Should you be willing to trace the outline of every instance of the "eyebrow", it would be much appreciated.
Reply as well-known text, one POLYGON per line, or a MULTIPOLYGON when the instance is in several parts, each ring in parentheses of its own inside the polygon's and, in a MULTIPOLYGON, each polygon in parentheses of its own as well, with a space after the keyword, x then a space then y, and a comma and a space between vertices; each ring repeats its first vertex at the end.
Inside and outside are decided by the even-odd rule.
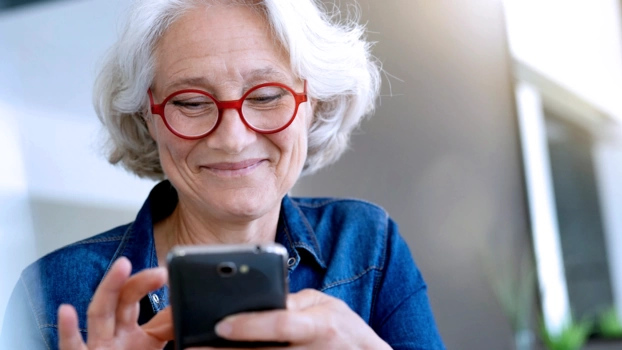
POLYGON ((253 70, 247 73, 243 73, 243 77, 247 80, 251 80, 252 81, 260 79, 266 79, 270 78, 272 79, 291 80, 291 77, 289 77, 281 71, 277 70, 272 67, 267 67, 259 69, 253 70))
MULTIPOLYGON (((242 73, 244 81, 243 89, 246 90, 255 85, 269 81, 283 82, 288 84, 292 84, 292 78, 281 71, 270 67, 263 68, 257 69, 242 73)), ((215 86, 214 82, 204 76, 196 76, 192 77, 188 77, 182 78, 165 87, 166 91, 177 90, 190 87, 197 86, 213 91, 215 86)))

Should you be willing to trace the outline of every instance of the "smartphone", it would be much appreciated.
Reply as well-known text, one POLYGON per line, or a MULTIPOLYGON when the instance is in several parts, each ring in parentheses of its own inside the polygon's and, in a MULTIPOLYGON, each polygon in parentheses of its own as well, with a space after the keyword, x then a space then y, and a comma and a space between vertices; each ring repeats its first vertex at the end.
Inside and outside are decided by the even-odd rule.
POLYGON ((229 341, 217 336, 214 329, 216 324, 228 315, 242 312, 263 311, 277 309, 285 309, 288 290, 286 261, 288 257, 286 249, 279 243, 261 244, 191 246, 175 246, 167 256, 169 275, 169 298, 172 308, 175 333, 175 347, 179 350, 189 347, 209 346, 214 347, 250 347, 287 346, 287 344, 270 342, 239 342, 229 341))

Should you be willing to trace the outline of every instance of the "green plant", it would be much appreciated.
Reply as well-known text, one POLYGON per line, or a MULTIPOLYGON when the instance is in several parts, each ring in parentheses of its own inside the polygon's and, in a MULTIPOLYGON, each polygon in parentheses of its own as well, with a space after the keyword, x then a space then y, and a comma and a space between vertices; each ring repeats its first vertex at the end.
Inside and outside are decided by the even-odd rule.
POLYGON ((578 322, 571 321, 566 324, 562 329, 557 332, 551 332, 544 324, 541 320, 541 332, 542 340, 547 349, 552 350, 580 350, 586 342, 592 328, 592 323, 587 321, 578 322))
POLYGON ((492 291, 511 326, 514 337, 514 350, 529 350, 533 348, 534 342, 533 318, 535 305, 534 300, 536 292, 536 275, 535 266, 529 250, 518 252, 519 258, 515 257, 515 245, 505 245, 483 248, 480 256, 483 268, 492 291))
POLYGON ((617 338, 622 337, 622 323, 615 308, 611 307, 599 315, 596 330, 600 336, 608 338, 617 338))
POLYGON ((530 256, 526 254, 520 260, 517 267, 508 257, 498 257, 485 262, 484 266, 487 272, 490 285, 495 296, 515 333, 518 332, 531 329, 531 321, 533 314, 536 276, 534 266, 530 256))

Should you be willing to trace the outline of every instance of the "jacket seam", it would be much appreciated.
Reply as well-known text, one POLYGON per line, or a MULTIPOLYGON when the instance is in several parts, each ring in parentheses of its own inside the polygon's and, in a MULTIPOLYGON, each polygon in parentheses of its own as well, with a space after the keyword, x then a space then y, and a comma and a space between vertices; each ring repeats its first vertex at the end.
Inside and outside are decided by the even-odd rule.
MULTIPOLYGON (((102 282, 103 280, 109 271, 116 259, 121 253, 124 250, 130 235, 130 231, 133 227, 133 223, 127 227, 127 228, 124 234, 120 240, 119 246, 117 248, 110 262, 106 268, 103 275, 98 284, 98 287, 102 282)), ((90 301, 92 301, 94 296, 95 295, 91 296, 90 301)))
POLYGON ((111 267, 114 262, 118 257, 123 256, 123 252, 125 251, 127 244, 130 239, 132 235, 132 231, 133 225, 132 223, 127 229, 124 234, 122 239, 121 239, 118 247, 114 254, 110 264, 107 269, 106 274, 110 269, 111 267))
POLYGON ((384 277, 384 269, 386 265, 387 254, 389 242, 388 243, 389 235, 389 219, 387 214, 385 212, 385 214, 384 244, 381 264, 381 268, 378 270, 379 274, 378 278, 374 282, 374 286, 373 286, 371 306, 370 315, 370 319, 374 319, 376 307, 376 303, 379 291, 379 286, 380 282, 384 277))
POLYGON ((113 236, 115 237, 101 238, 91 239, 84 241, 77 242, 70 245, 70 246, 74 246, 87 244, 96 243, 109 242, 122 240, 124 236, 113 236))
POLYGON ((24 277, 20 277, 20 280, 25 290, 28 300, 30 307, 38 327, 39 333, 48 350, 52 349, 51 348, 42 332, 42 328, 38 318, 34 311, 34 305, 27 286, 23 278, 24 277))
POLYGON ((416 289, 406 297, 401 300, 391 311, 379 324, 378 328, 381 328, 386 323, 388 319, 392 317, 395 312, 409 299, 413 297, 416 294, 427 288, 425 285, 423 285, 416 289))
POLYGON ((284 232, 286 237, 284 237, 288 240, 290 247, 294 248, 293 243, 292 237, 289 231, 289 228, 287 224, 285 224, 284 227, 284 232))
POLYGON ((365 275, 369 272, 373 270, 377 270, 380 268, 376 266, 370 266, 360 273, 352 277, 345 279, 339 280, 323 286, 318 290, 322 292, 323 292, 329 289, 345 284, 351 283, 357 280, 365 275))
POLYGON ((314 231, 311 226, 306 217, 299 207, 296 205, 295 207, 299 214, 301 219, 303 222, 309 233, 314 233, 311 235, 312 242, 315 247, 315 248, 311 250, 314 252, 319 261, 323 268, 324 266, 325 268, 325 264, 319 244, 315 236, 314 231))
POLYGON ((305 248, 311 251, 315 250, 312 247, 304 242, 300 241, 296 241, 296 242, 290 240, 292 246, 297 247, 305 248))
POLYGON ((330 198, 320 202, 316 204, 314 203, 303 203, 299 201, 294 196, 294 202, 299 206, 307 208, 317 208, 325 206, 329 204, 340 202, 355 202, 369 205, 375 208, 382 210, 386 214, 386 210, 378 205, 368 201, 360 199, 354 198, 330 198))

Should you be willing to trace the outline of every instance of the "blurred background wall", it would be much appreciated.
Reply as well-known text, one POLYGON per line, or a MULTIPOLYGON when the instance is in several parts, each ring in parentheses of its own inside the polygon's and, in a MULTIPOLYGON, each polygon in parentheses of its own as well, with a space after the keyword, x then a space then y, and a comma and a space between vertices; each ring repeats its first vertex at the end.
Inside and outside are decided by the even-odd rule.
POLYGON ((301 181, 295 190, 295 194, 356 197, 364 198, 382 205, 398 223, 429 286, 429 294, 440 330, 449 349, 512 349, 512 331, 490 287, 491 265, 511 264, 530 249, 518 134, 514 110, 513 83, 501 1, 478 0, 466 1, 360 0, 363 20, 368 21, 369 39, 377 42, 374 53, 382 62, 386 72, 380 104, 374 116, 363 124, 362 130, 353 139, 351 150, 335 165, 301 181))
MULTIPOLYGON (((531 249, 513 96, 513 85, 501 0, 446 1, 392 0, 359 0, 363 21, 368 22, 369 39, 377 42, 373 52, 385 67, 382 96, 376 113, 353 138, 352 148, 337 164, 302 180, 292 192, 298 195, 359 197, 384 206, 398 223, 429 286, 429 293, 440 331, 449 349, 507 349, 512 347, 512 330, 489 285, 496 267, 518 259, 531 249)), ((2 214, 0 218, 0 316, 19 272, 27 263, 64 244, 131 220, 152 184, 133 177, 109 165, 98 153, 98 122, 90 105, 92 84, 99 59, 116 36, 118 20, 128 2, 124 0, 60 1, 2 10, 0 22, 0 122, 8 128, 0 128, 0 140, 11 144, 0 149, 4 173, 0 179, 2 214)))

